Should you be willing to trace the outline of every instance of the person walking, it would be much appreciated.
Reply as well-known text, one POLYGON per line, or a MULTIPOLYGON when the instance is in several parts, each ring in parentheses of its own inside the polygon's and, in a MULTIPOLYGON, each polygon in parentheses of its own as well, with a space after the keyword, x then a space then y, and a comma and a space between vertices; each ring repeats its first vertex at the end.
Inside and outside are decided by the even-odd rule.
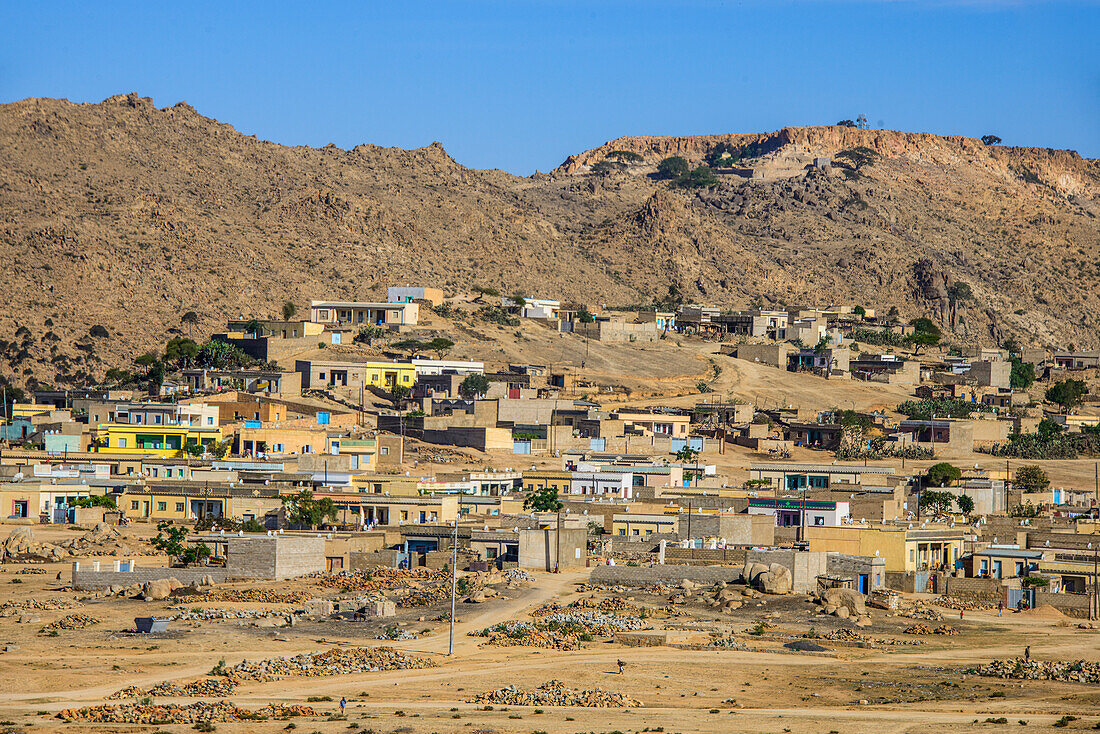
POLYGON ((342 697, 339 703, 340 711, 342 716, 344 714, 347 703, 346 697, 342 697))
POLYGON ((1003 612, 1004 606, 1003 600, 1002 600, 998 602, 998 611, 997 616, 999 617, 1003 616, 1003 612))
POLYGON ((1029 661, 1030 659, 1030 646, 1025 646, 1024 657, 1025 657, 1025 661, 1029 661))
POLYGON ((618 671, 621 676, 624 671, 626 663, 621 659, 617 659, 618 671))

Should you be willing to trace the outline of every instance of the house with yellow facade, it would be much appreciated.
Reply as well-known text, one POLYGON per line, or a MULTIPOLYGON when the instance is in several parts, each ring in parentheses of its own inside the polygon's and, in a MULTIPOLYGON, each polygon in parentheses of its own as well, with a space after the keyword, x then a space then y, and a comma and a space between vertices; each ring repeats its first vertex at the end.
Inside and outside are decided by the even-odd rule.
POLYGON ((675 515, 631 513, 615 513, 612 517, 612 534, 618 536, 643 536, 658 533, 674 533, 678 531, 679 518, 675 515))
POLYGON ((278 488, 265 486, 245 487, 222 483, 170 481, 128 485, 116 499, 118 508, 129 518, 153 521, 190 521, 210 517, 227 517, 242 521, 255 520, 261 522, 266 514, 279 508, 282 504, 278 488))
POLYGON ((560 495, 569 495, 573 475, 572 471, 558 470, 532 470, 523 472, 523 489, 528 492, 546 489, 552 489, 560 495))
POLYGON ((909 528, 899 526, 847 525, 836 526, 806 525, 803 529, 810 551, 831 552, 862 556, 880 556, 886 561, 886 571, 910 573, 933 571, 952 570, 964 554, 967 542, 975 538, 974 530, 966 527, 956 528, 949 527, 909 528))
POLYGON ((376 388, 389 392, 396 386, 412 388, 416 381, 416 369, 412 363, 375 361, 338 361, 296 360, 294 370, 302 375, 302 389, 314 388, 319 390, 328 387, 352 387, 376 388))
POLYGON ((150 454, 167 458, 178 455, 186 445, 196 446, 209 450, 222 439, 221 429, 216 426, 163 425, 117 423, 108 423, 97 425, 97 437, 92 450, 97 453, 111 454, 134 453, 150 454))

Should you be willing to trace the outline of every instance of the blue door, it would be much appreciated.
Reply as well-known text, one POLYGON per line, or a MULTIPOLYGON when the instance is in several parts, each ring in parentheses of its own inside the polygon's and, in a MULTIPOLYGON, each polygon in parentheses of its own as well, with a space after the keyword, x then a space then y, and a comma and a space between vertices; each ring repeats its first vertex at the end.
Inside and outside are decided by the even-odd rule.
POLYGON ((869 574, 858 574, 858 591, 863 594, 867 594, 869 590, 868 588, 869 582, 869 574))

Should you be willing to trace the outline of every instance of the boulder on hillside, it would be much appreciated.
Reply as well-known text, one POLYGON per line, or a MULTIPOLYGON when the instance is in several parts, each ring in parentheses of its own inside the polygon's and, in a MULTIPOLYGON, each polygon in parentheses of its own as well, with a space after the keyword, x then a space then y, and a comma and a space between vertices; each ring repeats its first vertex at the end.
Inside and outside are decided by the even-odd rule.
POLYGON ((793 580, 789 569, 779 564, 771 564, 767 573, 761 574, 758 578, 758 587, 765 593, 775 595, 785 595, 791 593, 793 586, 793 580))

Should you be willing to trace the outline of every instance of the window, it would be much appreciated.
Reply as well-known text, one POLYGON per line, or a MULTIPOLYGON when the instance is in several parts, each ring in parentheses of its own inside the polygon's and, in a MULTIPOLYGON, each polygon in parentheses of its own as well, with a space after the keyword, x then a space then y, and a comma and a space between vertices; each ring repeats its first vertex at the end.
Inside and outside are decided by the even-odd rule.
POLYGON ((404 522, 408 520, 408 512, 406 511, 401 511, 401 518, 404 522))
POLYGON ((914 563, 915 559, 915 551, 914 549, 910 549, 909 556, 909 561, 914 563))
POLYGON ((498 553, 498 549, 493 547, 486 547, 486 556, 487 560, 493 560, 497 558, 498 553))
POLYGON ((159 512, 163 512, 167 511, 167 502, 158 502, 157 505, 157 511, 159 512))
POLYGON ((127 446, 127 439, 125 438, 119 438, 118 441, 118 448, 126 448, 127 446))
POLYGON ((825 518, 822 516, 814 516, 814 526, 823 526, 825 523, 825 518))
MULTIPOLYGON (((213 426, 214 424, 214 420, 213 416, 208 416, 207 419, 207 425, 209 426, 213 426)), ((258 419, 258 415, 257 413, 257 417, 258 419)))
POLYGON ((382 447, 380 451, 381 455, 385 456, 389 454, 389 448, 387 447, 382 447))
POLYGON ((625 528, 620 528, 618 532, 619 535, 624 536, 627 534, 625 528))
POLYGON ((175 511, 178 512, 184 512, 185 504, 186 503, 180 502, 176 502, 175 505, 175 511))
POLYGON ((135 511, 139 509, 139 502, 137 501, 131 501, 131 510, 135 511))
POLYGON ((162 422, 162 417, 159 413, 154 416, 155 420, 156 425, 157 424, 161 424, 162 422))
POLYGON ((317 318, 320 320, 327 320, 329 317, 329 311, 326 309, 319 309, 317 313, 317 318))

